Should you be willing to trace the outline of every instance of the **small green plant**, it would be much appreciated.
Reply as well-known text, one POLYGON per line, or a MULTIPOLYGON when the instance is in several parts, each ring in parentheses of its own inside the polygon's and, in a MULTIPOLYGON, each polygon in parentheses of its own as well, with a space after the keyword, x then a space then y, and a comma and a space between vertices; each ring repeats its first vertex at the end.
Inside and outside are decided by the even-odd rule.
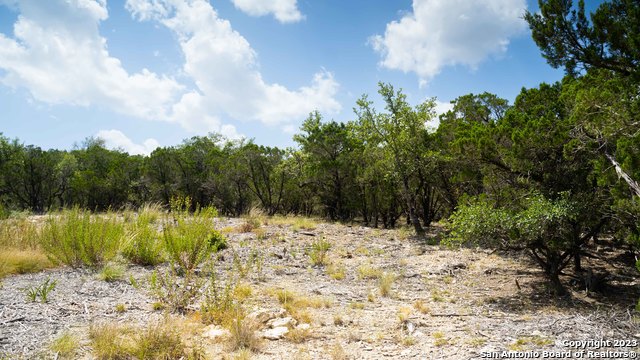
POLYGON ((150 285, 152 294, 158 301, 166 306, 170 311, 175 312, 184 313, 197 299, 199 292, 203 285, 203 280, 192 273, 187 273, 182 277, 178 276, 178 270, 171 265, 168 269, 162 272, 158 271, 154 271, 151 275, 150 280, 150 285))
POLYGON ((308 252, 309 257, 312 265, 318 266, 322 266, 326 265, 327 261, 327 256, 328 252, 332 246, 330 242, 323 237, 322 239, 319 239, 312 242, 310 250, 308 252))
POLYGON ((357 269, 357 275, 358 279, 377 279, 381 277, 383 273, 380 269, 372 267, 371 264, 361 264, 357 269))
POLYGON ((127 309, 125 304, 121 303, 117 303, 119 304, 116 304, 115 311, 118 313, 122 313, 126 312, 127 309))
POLYGON ((125 258, 135 264, 146 266, 154 266, 164 261, 163 250, 163 242, 155 224, 160 215, 156 210, 152 210, 148 208, 144 209, 138 216, 135 221, 130 223, 127 229, 127 241, 122 252, 125 258))
POLYGON ((54 340, 50 345, 49 348, 53 353, 55 353, 57 358, 62 359, 72 359, 76 357, 77 352, 80 345, 78 339, 70 333, 65 332, 54 340))
POLYGON ((100 279, 107 282, 114 282, 120 280, 124 275, 124 270, 121 266, 112 264, 107 264, 101 269, 99 276, 100 279))
POLYGON ((58 215, 50 216, 42 231, 41 242, 43 248, 52 262, 65 264, 75 268, 85 265, 91 267, 98 267, 114 258, 119 251, 124 235, 123 225, 117 220, 115 214, 109 214, 98 216, 92 216, 89 211, 80 210, 78 207, 65 211, 58 215))
POLYGON ((384 297, 388 297, 392 294, 391 293, 392 286, 396 278, 395 274, 385 272, 380 278, 379 277, 378 283, 380 294, 380 295, 384 297))
POLYGON ((328 276, 335 280, 343 280, 346 276, 346 269, 342 264, 336 263, 332 263, 327 266, 326 272, 327 271, 328 276))
POLYGON ((214 229, 213 220, 217 213, 216 208, 205 208, 203 209, 197 209, 191 217, 184 213, 174 213, 175 225, 165 227, 163 233, 164 244, 169 257, 172 263, 177 265, 186 272, 190 272, 207 260, 211 254, 226 247, 226 241, 223 235, 214 229))
POLYGON ((43 283, 37 286, 33 286, 25 290, 26 295, 29 300, 35 303, 39 297, 41 301, 43 303, 48 302, 50 292, 54 290, 56 286, 57 282, 56 280, 51 281, 48 277, 43 283))

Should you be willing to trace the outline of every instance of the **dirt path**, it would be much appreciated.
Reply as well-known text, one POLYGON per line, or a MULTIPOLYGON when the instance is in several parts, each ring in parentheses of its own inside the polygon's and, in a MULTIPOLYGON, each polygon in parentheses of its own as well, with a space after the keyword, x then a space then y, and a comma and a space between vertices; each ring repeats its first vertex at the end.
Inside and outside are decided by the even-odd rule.
MULTIPOLYGON (((639 340, 640 334, 634 312, 629 309, 638 297, 625 300, 622 292, 616 301, 599 298, 597 294, 589 297, 576 285, 570 300, 555 300, 547 293, 541 272, 526 258, 502 255, 483 250, 449 250, 421 243, 405 235, 403 231, 374 229, 334 224, 319 224, 315 229, 294 231, 291 226, 271 224, 261 227, 263 233, 228 233, 229 247, 221 252, 215 268, 221 274, 245 275, 241 282, 251 289, 247 305, 250 309, 277 312, 281 306, 273 293, 284 289, 299 297, 323 302, 321 306, 308 306, 303 312, 310 325, 307 335, 298 342, 291 339, 264 340, 261 350, 252 356, 257 359, 382 359, 472 359, 491 351, 559 351, 576 350, 565 346, 565 341, 604 339, 639 340), (331 266, 311 266, 308 254, 310 243, 324 238, 331 246, 328 255, 331 266), (380 276, 393 279, 388 296, 381 295, 380 276), (249 267, 248 258, 259 259, 249 267)), ((71 331, 83 339, 84 358, 91 359, 86 330, 94 322, 143 323, 162 319, 162 312, 153 310, 154 299, 150 296, 147 285, 152 269, 129 266, 122 280, 109 283, 98 279, 94 273, 63 268, 42 273, 5 278, 0 293, 0 353, 10 358, 54 358, 45 348, 51 341, 65 331, 71 331), (40 284, 49 277, 58 283, 48 303, 28 302, 24 289, 40 284), (126 311, 116 312, 116 304, 124 304, 126 311)), ((215 360, 226 353, 224 342, 204 336, 197 340, 215 360)), ((614 275, 611 284, 617 289, 636 289, 635 278, 614 275)), ((242 223, 242 219, 227 219, 219 227, 234 227, 242 223)), ((203 326, 198 331, 203 334, 212 328, 203 326)), ((627 347, 615 351, 633 350, 627 347)))

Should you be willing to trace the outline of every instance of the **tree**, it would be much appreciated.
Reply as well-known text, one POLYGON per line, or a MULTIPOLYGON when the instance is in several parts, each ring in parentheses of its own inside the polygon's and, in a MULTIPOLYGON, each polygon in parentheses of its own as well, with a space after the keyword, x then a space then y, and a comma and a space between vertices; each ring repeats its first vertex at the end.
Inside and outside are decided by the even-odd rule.
POLYGON ((385 101, 387 113, 377 113, 366 95, 357 101, 358 107, 355 111, 359 119, 359 123, 368 134, 367 142, 373 146, 380 146, 388 152, 394 167, 394 174, 398 177, 408 217, 417 234, 422 236, 425 232, 416 210, 418 196, 413 183, 421 180, 428 175, 421 172, 426 166, 424 155, 428 153, 429 136, 425 124, 429 120, 434 117, 435 99, 430 99, 413 108, 406 102, 406 95, 399 91, 395 91, 392 85, 379 83, 379 93, 385 101))

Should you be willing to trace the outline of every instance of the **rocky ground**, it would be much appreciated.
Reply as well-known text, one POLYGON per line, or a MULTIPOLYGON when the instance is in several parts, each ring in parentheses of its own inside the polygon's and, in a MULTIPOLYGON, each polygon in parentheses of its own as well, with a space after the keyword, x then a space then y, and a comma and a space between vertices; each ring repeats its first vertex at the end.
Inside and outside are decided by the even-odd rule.
MULTIPOLYGON (((634 307, 639 295, 636 277, 623 254, 615 253, 604 244, 599 249, 600 259, 586 259, 584 267, 611 272, 608 284, 598 293, 586 294, 579 282, 569 285, 571 296, 562 300, 551 296, 541 273, 527 257, 479 249, 450 250, 415 239, 402 230, 385 230, 335 224, 318 224, 313 230, 295 230, 288 224, 268 224, 251 233, 228 232, 229 247, 219 253, 215 266, 220 279, 233 275, 249 290, 245 306, 260 325, 259 333, 264 339, 252 358, 259 359, 473 359, 493 351, 569 351, 566 341, 606 339, 617 340, 640 341, 640 331, 634 307), (309 301, 299 322, 287 311, 282 309, 276 294, 284 290, 309 301), (331 245, 326 266, 311 266, 309 255, 311 244, 323 239, 331 245), (388 295, 380 286, 381 276, 391 283, 388 295), (299 337, 285 336, 286 331, 295 331, 299 337)), ((164 319, 163 310, 155 310, 148 283, 153 269, 130 265, 120 280, 112 282, 101 281, 95 272, 59 268, 40 273, 3 278, 0 293, 0 358, 56 358, 47 345, 62 333, 70 332, 83 339, 80 358, 91 359, 91 353, 87 335, 90 324, 108 322, 144 324, 164 319), (29 301, 25 293, 28 288, 42 284, 47 279, 56 280, 56 286, 46 303, 29 301)), ((215 360, 227 354, 226 330, 198 322, 197 313, 171 317, 198 324, 190 341, 198 343, 215 360)), ((219 228, 230 230, 242 224, 243 219, 220 220, 219 228)), ((634 351, 636 346, 616 347, 610 342, 610 351, 634 351)))

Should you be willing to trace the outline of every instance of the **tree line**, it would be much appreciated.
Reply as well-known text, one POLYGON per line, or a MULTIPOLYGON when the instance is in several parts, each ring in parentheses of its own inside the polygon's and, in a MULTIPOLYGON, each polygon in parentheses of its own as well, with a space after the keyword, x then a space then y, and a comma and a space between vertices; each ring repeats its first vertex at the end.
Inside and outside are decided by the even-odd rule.
POLYGON ((452 101, 452 110, 436 116, 434 98, 412 107, 403 92, 389 84, 379 83, 379 95, 385 103, 384 109, 376 109, 366 94, 357 101, 352 122, 325 121, 318 112, 311 113, 293 138, 299 147, 286 149, 258 145, 248 140, 231 141, 216 134, 193 137, 176 146, 162 147, 145 157, 106 148, 103 140, 91 138, 71 151, 46 150, 0 136, 0 207, 11 210, 25 209, 39 213, 75 205, 97 211, 156 202, 167 205, 174 196, 189 196, 195 206, 215 206, 223 215, 238 216, 257 206, 268 214, 294 214, 322 216, 332 220, 359 221, 368 226, 391 228, 406 222, 420 235, 435 221, 449 219, 452 242, 489 242, 527 250, 560 289, 558 275, 571 263, 579 272, 585 245, 605 233, 612 235, 621 243, 637 246, 640 241, 640 33, 640 6, 637 1, 617 0, 603 3, 588 17, 582 1, 575 6, 567 0, 541 0, 539 13, 525 14, 535 40, 550 65, 566 69, 566 76, 559 82, 522 90, 513 104, 490 93, 463 95, 452 101), (438 129, 431 129, 424 124, 439 117, 438 129))

